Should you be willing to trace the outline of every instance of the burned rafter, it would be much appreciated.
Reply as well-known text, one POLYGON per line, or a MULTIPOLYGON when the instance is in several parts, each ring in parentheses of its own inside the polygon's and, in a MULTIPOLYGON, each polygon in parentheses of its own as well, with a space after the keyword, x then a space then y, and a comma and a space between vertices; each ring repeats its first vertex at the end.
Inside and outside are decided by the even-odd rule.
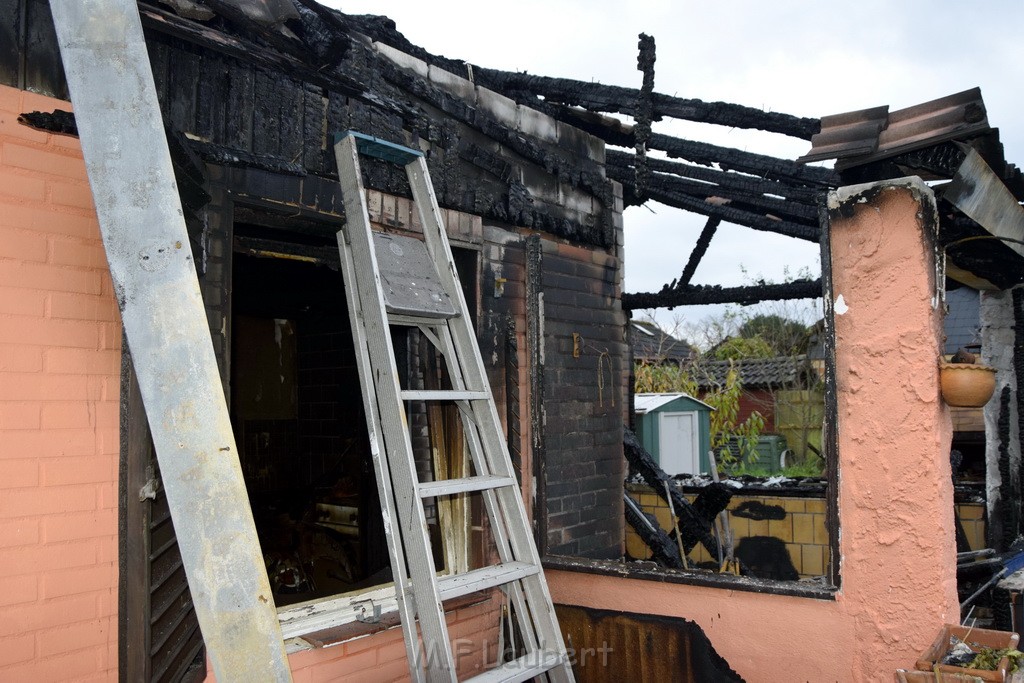
POLYGON ((712 533, 713 519, 729 503, 729 497, 716 495, 708 498, 701 504, 691 503, 670 483, 667 494, 665 484, 670 478, 656 463, 631 430, 625 429, 623 438, 624 454, 631 468, 664 500, 670 494, 679 525, 684 552, 689 552, 700 542, 712 557, 717 557, 719 550, 719 545, 712 533))
POLYGON ((673 290, 679 287, 685 287, 689 285, 695 272, 708 248, 715 233, 721 221, 717 218, 713 217, 708 219, 692 251, 688 261, 679 279, 669 284, 667 288, 673 290))
POLYGON ((822 294, 821 279, 813 280, 797 280, 792 282, 777 284, 762 283, 754 285, 726 288, 708 285, 693 285, 671 288, 667 285, 659 293, 627 293, 622 295, 622 308, 628 310, 637 310, 649 308, 672 308, 676 306, 732 303, 743 305, 749 305, 767 301, 820 298, 822 294))
MULTIPOLYGON (((816 242, 819 238, 819 227, 810 225, 801 224, 730 206, 711 203, 702 198, 675 192, 653 188, 648 191, 649 198, 663 204, 709 217, 717 217, 724 221, 766 232, 770 232, 816 242)), ((632 192, 631 186, 626 186, 625 190, 632 192)))
MULTIPOLYGON (((816 206, 820 189, 781 181, 765 179, 754 175, 723 171, 682 162, 648 157, 647 164, 652 171, 710 183, 748 194, 781 197, 791 201, 816 206)), ((634 162, 634 155, 615 149, 607 149, 606 154, 606 162, 608 166, 630 167, 634 162)))
MULTIPOLYGON (((730 170, 792 184, 816 188, 835 187, 839 185, 838 175, 830 169, 799 164, 793 161, 674 137, 652 132, 647 148, 665 151, 668 156, 707 166, 717 165, 721 170, 730 170)), ((549 105, 541 109, 551 116, 604 140, 607 144, 620 147, 632 147, 636 144, 633 128, 618 121, 576 109, 549 105)))
POLYGON ((644 196, 649 178, 649 170, 647 164, 647 144, 651 134, 652 114, 652 97, 654 84, 655 42, 652 36, 641 33, 639 36, 637 68, 643 73, 643 83, 636 100, 636 124, 634 131, 635 162, 634 167, 635 189, 637 195, 644 196))
POLYGON ((655 517, 643 511, 639 504, 624 490, 623 495, 625 519, 652 552, 652 558, 661 565, 673 568, 683 568, 682 560, 679 554, 678 545, 658 524, 655 517))
MULTIPOLYGON (((817 235, 817 209, 813 204, 791 201, 758 193, 750 193, 705 182, 691 180, 668 174, 655 173, 648 179, 648 189, 646 195, 642 196, 634 190, 631 196, 625 197, 626 206, 643 204, 645 199, 654 198, 656 194, 669 195, 688 195, 697 200, 738 209, 754 214, 768 216, 813 228, 813 234, 817 235)), ((608 164, 608 176, 632 188, 633 178, 629 168, 608 164)))
MULTIPOLYGON (((535 106, 538 98, 594 111, 616 113, 637 116, 638 89, 560 78, 556 78, 482 68, 474 66, 474 74, 478 82, 491 89, 519 100, 522 105, 535 106)), ((672 118, 739 128, 762 130, 808 140, 820 130, 820 120, 770 112, 735 104, 679 98, 659 93, 652 93, 652 113, 655 119, 672 118)))

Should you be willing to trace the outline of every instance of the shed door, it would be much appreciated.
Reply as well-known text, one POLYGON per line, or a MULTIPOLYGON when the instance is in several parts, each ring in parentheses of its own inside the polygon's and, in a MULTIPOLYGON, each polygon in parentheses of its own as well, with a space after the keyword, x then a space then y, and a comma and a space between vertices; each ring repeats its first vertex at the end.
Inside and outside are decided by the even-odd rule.
POLYGON ((668 412, 660 414, 659 435, 659 454, 661 467, 669 475, 684 473, 699 473, 699 434, 697 412, 668 412))

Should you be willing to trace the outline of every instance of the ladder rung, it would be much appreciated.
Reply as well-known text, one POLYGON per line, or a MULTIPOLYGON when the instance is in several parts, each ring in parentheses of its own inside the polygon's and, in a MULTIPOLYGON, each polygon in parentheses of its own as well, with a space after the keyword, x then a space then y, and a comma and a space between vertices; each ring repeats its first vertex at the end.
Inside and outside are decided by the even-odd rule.
POLYGON ((413 327, 420 326, 432 327, 437 327, 443 324, 447 320, 451 318, 458 317, 459 313, 449 316, 438 316, 434 317, 424 316, 417 316, 406 314, 388 312, 388 320, 389 324, 413 327))
POLYGON ((538 574, 539 570, 537 565, 521 562, 509 562, 477 569, 467 572, 439 577, 438 582, 438 590, 442 600, 447 600, 509 583, 530 576, 538 574))
POLYGON ((565 655, 549 650, 540 650, 523 656, 518 659, 508 662, 488 671, 468 679, 466 683, 517 683, 525 681, 556 668, 565 662, 565 655))
POLYGON ((420 483, 418 487, 420 497, 425 498, 477 491, 515 485, 518 484, 514 478, 496 475, 481 475, 468 477, 420 483))
POLYGON ((489 400, 491 397, 489 393, 484 391, 442 390, 405 390, 400 393, 402 401, 446 401, 469 400, 489 400))

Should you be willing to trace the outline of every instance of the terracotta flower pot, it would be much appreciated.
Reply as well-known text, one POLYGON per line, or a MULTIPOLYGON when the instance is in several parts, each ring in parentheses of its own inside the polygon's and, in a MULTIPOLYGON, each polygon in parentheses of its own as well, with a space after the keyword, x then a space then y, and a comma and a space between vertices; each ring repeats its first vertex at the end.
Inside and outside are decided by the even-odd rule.
POLYGON ((943 397, 948 405, 958 407, 981 407, 985 405, 994 393, 995 385, 995 369, 988 366, 975 364, 940 362, 940 386, 943 397))

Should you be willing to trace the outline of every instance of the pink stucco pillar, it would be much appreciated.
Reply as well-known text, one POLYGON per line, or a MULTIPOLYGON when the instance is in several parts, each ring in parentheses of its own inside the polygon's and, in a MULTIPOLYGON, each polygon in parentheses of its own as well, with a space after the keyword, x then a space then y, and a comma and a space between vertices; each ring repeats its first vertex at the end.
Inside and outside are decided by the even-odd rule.
POLYGON ((942 348, 943 275, 937 269, 937 214, 933 192, 916 177, 838 189, 829 198, 832 287, 836 343, 836 381, 838 414, 839 499, 842 588, 839 599, 857 631, 855 667, 867 676, 911 664, 907 659, 932 639, 943 622, 959 622, 955 577, 955 542, 949 454, 952 432, 948 411, 940 396, 937 361, 942 348))

